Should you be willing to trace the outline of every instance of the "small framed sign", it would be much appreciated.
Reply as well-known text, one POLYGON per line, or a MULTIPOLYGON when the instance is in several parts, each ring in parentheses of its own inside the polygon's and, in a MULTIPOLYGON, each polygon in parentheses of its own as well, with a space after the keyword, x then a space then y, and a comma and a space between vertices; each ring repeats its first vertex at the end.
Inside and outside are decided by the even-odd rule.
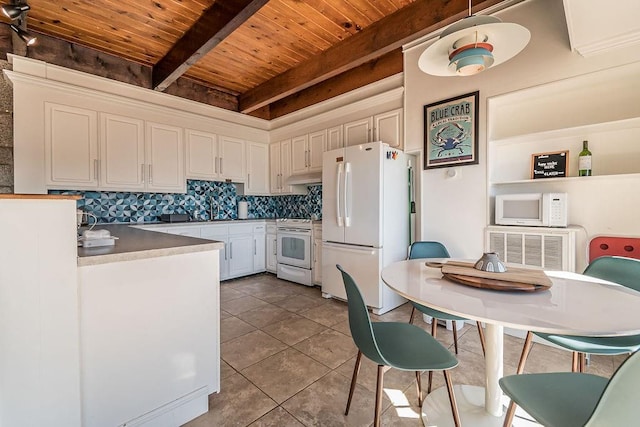
POLYGON ((569 162, 569 150, 564 150, 564 151, 540 153, 532 155, 531 168, 531 179, 569 177, 569 172, 568 168, 569 162))

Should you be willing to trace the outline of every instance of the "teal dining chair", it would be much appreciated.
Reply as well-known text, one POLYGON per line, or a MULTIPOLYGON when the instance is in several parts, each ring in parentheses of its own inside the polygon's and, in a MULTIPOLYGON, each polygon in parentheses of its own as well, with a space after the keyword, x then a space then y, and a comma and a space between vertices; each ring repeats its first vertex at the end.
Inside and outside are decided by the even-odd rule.
MULTIPOLYGON (((585 354, 615 355, 635 352, 640 350, 640 335, 613 337, 596 337, 574 336, 555 334, 549 334, 529 331, 526 336, 520 360, 516 372, 518 374, 522 374, 531 348, 534 335, 559 346, 572 352, 572 372, 584 372, 585 354)), ((613 282, 635 290, 640 291, 640 260, 622 257, 604 256, 594 260, 588 265, 583 274, 589 276, 613 282)), ((509 407, 506 420, 513 419, 513 404, 509 407)))
MULTIPOLYGON (((432 317, 431 330, 432 335, 436 338, 437 330, 437 323, 439 319, 452 321, 455 354, 458 354, 458 341, 457 330, 455 322, 469 320, 462 317, 453 315, 434 309, 427 307, 416 302, 411 301, 412 307, 409 323, 413 323, 415 312, 418 311, 432 317)), ((442 243, 435 241, 418 241, 411 244, 408 259, 427 258, 449 258, 450 256, 446 248, 442 243)), ((485 341, 482 326, 480 322, 476 322, 477 326, 483 353, 485 353, 485 341)))
POLYGON ((383 377, 384 373, 389 367, 407 371, 415 371, 417 384, 418 404, 422 405, 422 395, 420 375, 421 371, 443 371, 454 421, 456 427, 460 427, 460 420, 449 370, 457 366, 458 362, 455 356, 424 330, 414 325, 400 322, 371 322, 365 302, 359 289, 354 280, 340 265, 336 265, 342 276, 347 298, 350 331, 358 350, 345 411, 345 415, 348 415, 360 367, 362 354, 378 365, 375 407, 374 412, 374 427, 379 427, 382 403, 383 377))
MULTIPOLYGON (((631 426, 639 424, 639 416, 638 403, 640 399, 640 353, 635 353, 622 364, 610 379, 590 374, 571 372, 526 374, 506 376, 499 380, 500 387, 511 400, 513 407, 517 404, 542 425, 548 427, 588 427, 631 426)), ((506 418, 503 427, 511 427, 511 419, 506 418)))

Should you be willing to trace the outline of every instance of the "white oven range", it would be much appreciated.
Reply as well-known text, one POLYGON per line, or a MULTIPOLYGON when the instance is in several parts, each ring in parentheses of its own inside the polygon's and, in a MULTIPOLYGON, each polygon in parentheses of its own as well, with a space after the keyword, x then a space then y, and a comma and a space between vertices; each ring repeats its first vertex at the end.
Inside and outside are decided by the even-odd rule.
POLYGON ((312 261, 313 257, 312 250, 313 244, 312 227, 312 223, 310 219, 293 218, 280 218, 276 220, 277 236, 277 277, 286 280, 302 284, 308 286, 312 286, 312 261))

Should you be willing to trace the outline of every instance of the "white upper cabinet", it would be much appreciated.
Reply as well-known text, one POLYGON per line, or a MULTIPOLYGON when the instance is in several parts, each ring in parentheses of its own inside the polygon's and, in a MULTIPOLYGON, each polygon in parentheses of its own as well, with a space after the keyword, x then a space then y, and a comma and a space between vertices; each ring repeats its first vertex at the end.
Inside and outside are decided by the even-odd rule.
POLYGON ((245 195, 268 195, 270 190, 269 181, 269 157, 268 150, 269 146, 261 143, 247 142, 247 179, 245 187, 245 195))
POLYGON ((50 188, 77 189, 95 189, 98 185, 98 175, 99 171, 98 160, 97 114, 95 111, 50 103, 45 103, 45 163, 46 177, 45 184, 50 188))
POLYGON ((343 125, 339 125, 328 129, 327 132, 327 142, 325 151, 329 151, 340 148, 344 148, 343 137, 343 125))
POLYGON ((399 148, 403 147, 403 111, 401 108, 384 113, 373 116, 374 132, 374 140, 383 142, 389 144, 389 146, 399 148))
POLYGON ((373 117, 367 117, 362 119, 350 122, 344 124, 344 146, 351 146, 365 143, 373 141, 371 133, 373 125, 373 117))
POLYGON ((221 181, 246 182, 246 169, 245 144, 244 140, 195 130, 187 129, 186 134, 186 174, 187 178, 221 181))
POLYGON ((309 134, 308 149, 308 172, 322 171, 322 167, 323 153, 325 149, 327 138, 327 131, 325 130, 320 131, 309 134))
POLYGON ((209 180, 214 180, 219 178, 218 166, 218 142, 217 135, 190 129, 186 129, 186 175, 188 178, 209 180))
POLYGON ((245 146, 245 140, 224 136, 219 136, 219 156, 218 165, 220 177, 226 180, 230 180, 234 182, 245 182, 246 177, 245 146))
POLYGON ((270 152, 270 190, 271 194, 307 194, 303 189, 297 188, 286 184, 288 178, 292 175, 291 171, 292 159, 291 161, 292 147, 292 140, 288 139, 276 143, 270 144, 269 148, 270 152))
POLYGON ((326 145, 327 133, 325 129, 321 131, 312 133, 296 137, 292 139, 292 164, 291 173, 292 175, 310 172, 322 171, 322 154, 326 145))
POLYGON ((141 120, 104 113, 100 113, 100 137, 99 182, 101 189, 123 189, 144 190, 145 156, 144 122, 141 120))
POLYGON ((147 173, 145 179, 145 186, 147 190, 157 192, 186 192, 186 182, 184 172, 184 159, 183 130, 182 128, 156 123, 147 122, 146 135, 146 145, 145 156, 147 163, 147 173))
POLYGON ((307 172, 308 164, 308 135, 304 135, 293 138, 291 141, 291 173, 294 174, 304 173, 307 172))
POLYGON ((388 144, 392 147, 403 148, 403 111, 402 108, 371 116, 344 124, 344 146, 351 146, 376 141, 381 141, 388 144))

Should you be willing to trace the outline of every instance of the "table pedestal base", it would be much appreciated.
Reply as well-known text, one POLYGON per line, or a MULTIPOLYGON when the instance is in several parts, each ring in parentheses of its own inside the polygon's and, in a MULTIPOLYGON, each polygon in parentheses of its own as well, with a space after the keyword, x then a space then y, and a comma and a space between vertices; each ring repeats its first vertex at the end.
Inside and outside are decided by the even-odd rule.
MULTIPOLYGON (((462 425, 464 427, 468 426, 475 427, 502 427, 504 420, 504 413, 509 402, 508 397, 503 397, 503 402, 505 410, 502 416, 493 416, 486 412, 484 405, 485 393, 485 389, 482 387, 467 385, 455 385, 454 390, 462 425)), ((446 387, 442 387, 433 391, 426 398, 423 404, 422 411, 422 418, 423 422, 426 427, 454 427, 453 417, 446 387)), ((538 424, 516 416, 513 423, 513 427, 520 427, 539 426, 538 424)))

